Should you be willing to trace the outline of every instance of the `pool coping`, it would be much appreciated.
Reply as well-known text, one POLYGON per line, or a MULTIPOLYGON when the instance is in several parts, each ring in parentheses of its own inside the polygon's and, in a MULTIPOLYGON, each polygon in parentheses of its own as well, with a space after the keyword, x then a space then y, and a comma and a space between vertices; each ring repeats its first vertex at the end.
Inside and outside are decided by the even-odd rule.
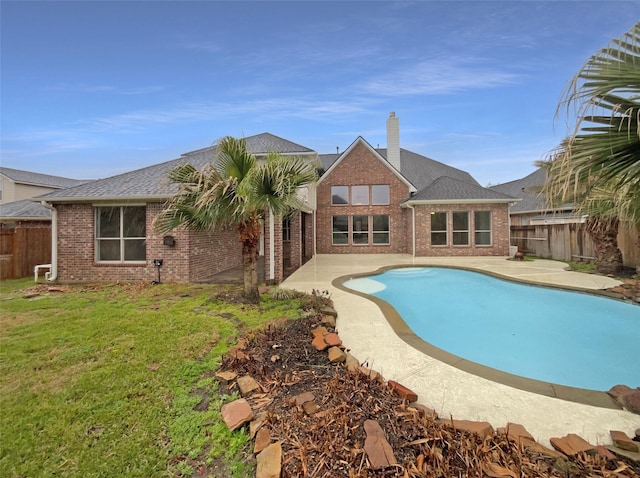
POLYGON ((503 280, 538 287, 563 290, 594 295, 617 300, 605 291, 588 289, 563 285, 556 286, 512 277, 478 268, 424 263, 419 265, 400 264, 383 266, 373 271, 345 275, 335 278, 331 284, 342 291, 362 297, 376 304, 391 327, 399 338, 415 349, 439 361, 463 371, 498 383, 529 392, 582 404, 610 409, 623 410, 622 406, 605 391, 599 391, 566 386, 519 376, 473 362, 448 352, 433 345, 416 335, 404 321, 396 309, 387 302, 379 298, 347 287, 342 284, 348 280, 378 275, 390 269, 424 267, 430 267, 463 270, 480 273, 503 280))

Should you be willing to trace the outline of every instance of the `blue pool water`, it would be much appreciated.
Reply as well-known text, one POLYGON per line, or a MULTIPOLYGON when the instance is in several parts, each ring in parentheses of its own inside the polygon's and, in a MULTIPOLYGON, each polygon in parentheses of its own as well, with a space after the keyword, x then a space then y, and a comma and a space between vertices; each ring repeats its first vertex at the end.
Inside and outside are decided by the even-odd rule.
POLYGON ((596 390, 607 390, 618 383, 633 387, 640 386, 640 307, 614 300, 585 294, 520 284, 469 271, 443 268, 402 268, 390 270, 378 275, 348 280, 343 284, 348 288, 381 298, 393 306, 413 332, 427 342, 450 353, 474 362, 520 376, 573 387, 596 390))

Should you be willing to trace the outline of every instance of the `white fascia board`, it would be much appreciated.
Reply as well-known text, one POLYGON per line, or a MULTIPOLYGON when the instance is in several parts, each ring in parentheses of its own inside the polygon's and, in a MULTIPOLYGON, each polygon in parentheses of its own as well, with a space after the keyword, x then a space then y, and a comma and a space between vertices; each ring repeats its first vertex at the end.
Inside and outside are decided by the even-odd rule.
POLYGON ((520 201, 520 199, 457 199, 453 200, 410 200, 403 203, 403 207, 407 207, 410 205, 431 205, 454 204, 491 204, 510 203, 520 201))
POLYGON ((163 202, 171 198, 171 194, 164 196, 109 196, 99 197, 95 196, 87 197, 59 197, 51 198, 41 197, 35 202, 45 201, 51 204, 66 203, 129 203, 133 203, 144 204, 152 202, 163 202))

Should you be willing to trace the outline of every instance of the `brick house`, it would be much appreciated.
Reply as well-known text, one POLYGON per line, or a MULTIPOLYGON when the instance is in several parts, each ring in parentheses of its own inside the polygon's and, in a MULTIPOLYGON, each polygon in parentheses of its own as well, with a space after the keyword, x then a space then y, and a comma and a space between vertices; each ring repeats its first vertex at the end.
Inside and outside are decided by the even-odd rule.
MULTIPOLYGON (((443 255, 508 255, 509 244, 508 203, 515 201, 513 197, 481 187, 469 174, 399 147, 398 120, 392 112, 387 123, 388 149, 373 149, 361 136, 342 154, 319 155, 313 150, 267 133, 246 137, 247 149, 259 159, 271 152, 304 158, 322 173, 319 182, 300 191, 307 207, 286 218, 276 218, 266 212, 260 253, 264 260, 264 276, 267 283, 279 283, 287 273, 296 269, 315 254, 364 253, 405 253, 420 256, 443 255)), ((158 272, 164 282, 204 282, 212 275, 241 265, 241 249, 235 229, 198 232, 179 227, 165 236, 153 230, 153 222, 166 200, 177 192, 177 186, 167 181, 167 172, 185 161, 200 169, 213 158, 215 146, 184 154, 175 160, 41 196, 53 209, 52 267, 51 278, 66 281, 123 280, 156 280, 158 272)))
POLYGON ((468 173, 400 148, 398 118, 392 113, 387 121, 387 149, 374 149, 361 136, 342 154, 320 156, 327 168, 317 184, 316 253, 336 254, 407 253, 416 256, 448 256, 509 255, 509 204, 517 200, 512 197, 480 186, 468 173))

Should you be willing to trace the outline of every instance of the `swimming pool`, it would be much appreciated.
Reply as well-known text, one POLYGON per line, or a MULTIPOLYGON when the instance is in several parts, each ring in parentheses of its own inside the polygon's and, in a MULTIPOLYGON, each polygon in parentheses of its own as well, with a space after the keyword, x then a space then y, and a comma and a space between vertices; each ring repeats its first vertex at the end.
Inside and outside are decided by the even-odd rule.
POLYGON ((514 375, 571 387, 594 390, 607 390, 618 383, 634 387, 640 385, 640 365, 636 356, 640 339, 640 307, 622 302, 593 295, 521 284, 465 270, 431 267, 409 267, 389 270, 381 274, 347 280, 342 284, 347 288, 379 298, 393 306, 411 330, 429 344, 467 360, 514 375))

